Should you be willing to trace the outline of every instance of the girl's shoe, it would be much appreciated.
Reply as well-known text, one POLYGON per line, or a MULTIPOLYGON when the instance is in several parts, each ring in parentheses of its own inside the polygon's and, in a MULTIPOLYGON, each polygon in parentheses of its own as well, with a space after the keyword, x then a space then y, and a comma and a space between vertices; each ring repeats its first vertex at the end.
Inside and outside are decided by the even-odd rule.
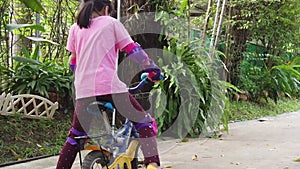
POLYGON ((147 169, 164 169, 158 166, 159 167, 157 167, 151 164, 150 163, 147 167, 147 169))

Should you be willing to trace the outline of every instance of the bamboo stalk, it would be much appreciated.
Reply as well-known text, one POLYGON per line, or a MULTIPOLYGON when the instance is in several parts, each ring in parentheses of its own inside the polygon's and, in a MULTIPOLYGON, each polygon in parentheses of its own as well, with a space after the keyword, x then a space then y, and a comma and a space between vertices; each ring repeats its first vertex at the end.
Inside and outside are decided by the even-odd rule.
POLYGON ((204 21, 204 26, 202 36, 203 40, 202 41, 202 46, 204 46, 206 41, 206 34, 208 26, 208 24, 210 16, 210 12, 211 8, 212 0, 209 0, 208 2, 206 14, 206 17, 204 21))
POLYGON ((219 14, 219 10, 221 2, 221 0, 218 0, 217 3, 216 11, 214 21, 213 30, 211 39, 209 49, 209 56, 212 57, 213 57, 215 53, 214 50, 215 50, 214 47, 215 36, 218 23, 219 14))
POLYGON ((222 26, 222 25, 224 18, 225 8, 227 1, 228 0, 223 0, 223 2, 221 12, 219 21, 217 31, 216 38, 214 44, 214 50, 216 50, 218 42, 219 42, 220 37, 220 33, 222 26))

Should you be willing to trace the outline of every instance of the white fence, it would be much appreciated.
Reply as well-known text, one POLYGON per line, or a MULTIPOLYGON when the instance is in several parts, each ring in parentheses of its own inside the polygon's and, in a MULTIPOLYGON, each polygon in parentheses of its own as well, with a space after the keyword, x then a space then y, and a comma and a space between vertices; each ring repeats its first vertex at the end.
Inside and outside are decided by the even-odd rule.
POLYGON ((35 118, 52 118, 55 112, 58 108, 58 102, 53 103, 49 100, 40 96, 30 94, 26 94, 14 95, 2 93, 2 95, 0 95, 0 114, 3 115, 12 115, 17 114, 15 113, 21 114, 26 117, 35 118))

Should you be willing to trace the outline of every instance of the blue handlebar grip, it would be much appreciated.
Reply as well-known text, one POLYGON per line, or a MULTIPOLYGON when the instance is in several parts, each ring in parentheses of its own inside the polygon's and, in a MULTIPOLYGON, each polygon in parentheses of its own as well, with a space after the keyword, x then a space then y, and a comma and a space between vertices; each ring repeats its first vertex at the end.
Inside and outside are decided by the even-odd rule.
POLYGON ((147 79, 149 74, 150 73, 142 73, 141 76, 141 80, 147 79))
POLYGON ((147 83, 147 78, 144 78, 138 85, 132 88, 129 88, 129 92, 134 92, 138 90, 147 83))
MULTIPOLYGON (((148 82, 148 77, 149 73, 142 73, 141 76, 141 82, 136 86, 128 89, 130 93, 131 92, 134 92, 138 90, 148 82)), ((160 80, 164 80, 165 78, 165 76, 161 75, 159 76, 160 80)))
POLYGON ((166 79, 165 78, 165 76, 161 75, 160 75, 159 79, 162 80, 166 79))

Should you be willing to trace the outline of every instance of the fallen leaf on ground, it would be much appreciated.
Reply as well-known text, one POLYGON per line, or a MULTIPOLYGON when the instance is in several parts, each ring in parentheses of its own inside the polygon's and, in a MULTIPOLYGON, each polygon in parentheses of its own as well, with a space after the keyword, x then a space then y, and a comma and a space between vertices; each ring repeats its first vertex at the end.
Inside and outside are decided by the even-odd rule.
POLYGON ((180 141, 182 142, 189 142, 189 139, 187 138, 185 138, 180 141))
POLYGON ((192 158, 192 160, 197 161, 198 161, 198 157, 196 153, 192 158))
POLYGON ((229 164, 240 165, 240 162, 232 162, 229 164))
POLYGON ((293 160, 296 162, 300 162, 300 158, 295 159, 297 160, 293 160))

